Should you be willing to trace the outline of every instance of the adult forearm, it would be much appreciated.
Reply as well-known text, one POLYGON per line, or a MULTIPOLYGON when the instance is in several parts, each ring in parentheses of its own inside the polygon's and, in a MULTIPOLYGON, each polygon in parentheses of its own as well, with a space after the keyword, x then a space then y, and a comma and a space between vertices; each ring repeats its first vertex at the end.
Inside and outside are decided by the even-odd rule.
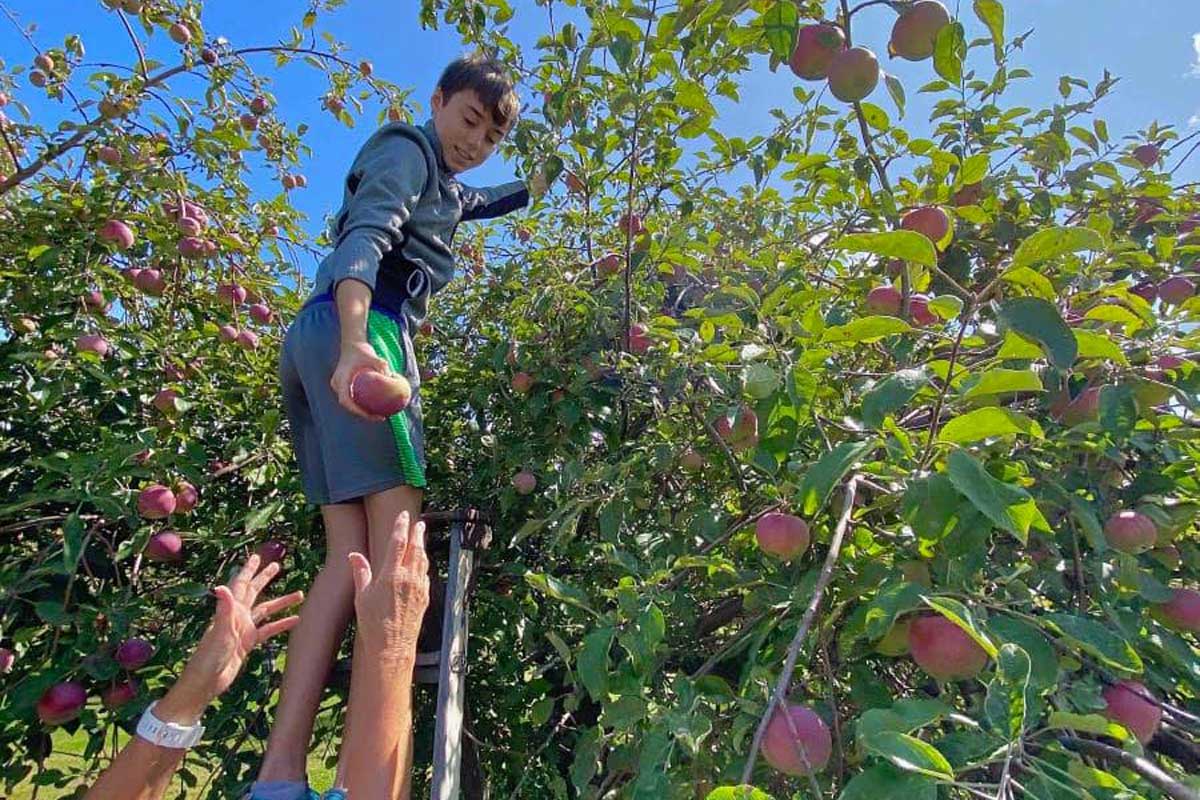
POLYGON ((341 336, 341 342, 343 346, 367 341, 367 322, 372 294, 371 287, 357 279, 349 278, 339 282, 336 288, 336 298, 341 336))
POLYGON ((351 701, 354 710, 343 748, 345 754, 348 795, 356 800, 409 800, 412 757, 412 716, 413 656, 397 660, 385 657, 373 657, 366 660, 367 667, 354 674, 351 701))
MULTIPOLYGON (((186 753, 183 749, 160 747, 135 736, 122 750, 114 761, 87 793, 85 800, 159 800, 164 796, 174 774, 183 760, 186 753)), ((196 724, 210 700, 209 694, 203 690, 191 687, 186 679, 181 679, 155 707, 155 715, 162 721, 185 725, 196 724)))

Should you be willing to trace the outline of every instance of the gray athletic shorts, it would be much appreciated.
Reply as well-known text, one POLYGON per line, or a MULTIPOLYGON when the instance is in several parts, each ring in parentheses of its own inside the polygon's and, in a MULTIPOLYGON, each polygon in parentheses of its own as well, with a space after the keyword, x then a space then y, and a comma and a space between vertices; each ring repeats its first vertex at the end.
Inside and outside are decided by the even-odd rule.
POLYGON ((369 421, 344 410, 329 384, 340 354, 340 330, 335 303, 319 299, 303 308, 287 330, 278 367, 283 397, 305 494, 310 503, 321 505, 350 502, 399 485, 426 487, 424 440, 419 387, 420 377, 411 339, 403 322, 373 309, 368 320, 368 339, 378 355, 388 361, 393 371, 406 376, 414 390, 410 404, 384 422, 369 421))

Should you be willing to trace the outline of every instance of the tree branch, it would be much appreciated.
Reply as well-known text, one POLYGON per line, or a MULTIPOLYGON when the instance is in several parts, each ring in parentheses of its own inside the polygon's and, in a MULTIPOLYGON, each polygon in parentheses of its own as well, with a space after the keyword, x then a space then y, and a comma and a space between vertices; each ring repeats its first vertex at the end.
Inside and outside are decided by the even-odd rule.
POLYGON ((1106 762, 1120 765, 1136 773, 1165 794, 1175 800, 1200 800, 1200 794, 1180 782, 1149 760, 1099 742, 1076 737, 1064 736, 1058 740, 1066 748, 1095 757, 1106 762))
POLYGON ((824 565, 815 585, 812 597, 789 648, 783 669, 756 731, 742 774, 741 783, 749 784, 766 729, 775 709, 787 693, 800 651, 821 602, 825 590, 830 582, 840 551, 841 544, 850 522, 860 476, 856 474, 847 481, 842 511, 836 527, 824 565))

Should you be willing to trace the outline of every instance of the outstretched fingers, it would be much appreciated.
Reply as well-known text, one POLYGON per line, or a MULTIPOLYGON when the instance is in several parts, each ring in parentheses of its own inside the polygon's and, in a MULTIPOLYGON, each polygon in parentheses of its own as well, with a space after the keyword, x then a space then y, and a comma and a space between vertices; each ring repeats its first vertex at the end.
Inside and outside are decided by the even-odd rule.
POLYGON ((279 634, 290 630, 298 624, 301 619, 297 614, 289 617, 267 623, 257 629, 257 640, 259 644, 263 643, 279 634))
POLYGON ((281 569, 279 562, 271 562, 253 577, 248 586, 245 593, 244 600, 248 605, 253 605, 258 596, 268 583, 278 575, 281 569))
POLYGON ((258 571, 260 560, 258 554, 252 554, 246 561, 235 576, 229 583, 228 587, 236 601, 245 601, 247 590, 251 583, 254 576, 258 571))
POLYGON ((298 590, 288 594, 262 602, 253 608, 252 617, 256 624, 260 621, 272 617, 280 611, 298 604, 303 601, 304 595, 303 591, 298 590))

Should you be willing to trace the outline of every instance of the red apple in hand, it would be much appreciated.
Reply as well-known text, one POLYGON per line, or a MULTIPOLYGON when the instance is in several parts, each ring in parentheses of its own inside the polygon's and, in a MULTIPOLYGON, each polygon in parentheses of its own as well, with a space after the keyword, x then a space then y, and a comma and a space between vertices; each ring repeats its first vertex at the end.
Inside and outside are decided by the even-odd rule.
POLYGON ((407 379, 400 375, 390 375, 372 370, 364 370, 356 374, 352 382, 350 394, 356 405, 372 415, 389 417, 406 408, 412 398, 412 388, 407 379))

